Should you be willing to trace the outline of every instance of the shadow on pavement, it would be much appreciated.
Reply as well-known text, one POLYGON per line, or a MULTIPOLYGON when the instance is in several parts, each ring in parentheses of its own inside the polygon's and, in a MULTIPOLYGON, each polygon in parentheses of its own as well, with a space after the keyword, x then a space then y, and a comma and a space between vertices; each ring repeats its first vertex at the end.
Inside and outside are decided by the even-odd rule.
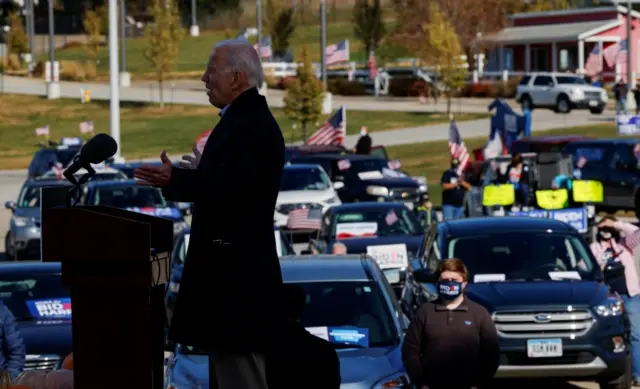
POLYGON ((565 381, 566 382, 551 380, 537 380, 528 379, 524 380, 496 380, 490 389, 512 389, 516 388, 521 389, 538 389, 542 388, 565 389, 578 389, 582 387, 580 386, 574 385, 565 381))

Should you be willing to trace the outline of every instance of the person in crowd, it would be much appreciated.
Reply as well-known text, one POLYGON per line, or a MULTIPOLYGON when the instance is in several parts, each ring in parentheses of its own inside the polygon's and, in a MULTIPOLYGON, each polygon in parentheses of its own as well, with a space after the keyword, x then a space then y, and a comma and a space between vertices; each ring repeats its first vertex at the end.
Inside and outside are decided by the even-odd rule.
POLYGON ((459 163, 458 159, 452 159, 451 164, 451 168, 443 173, 441 180, 441 184, 443 189, 442 198, 442 208, 444 220, 450 220, 464 217, 464 202, 466 191, 471 188, 471 185, 459 177, 457 170, 459 163))
POLYGON ((635 114, 638 115, 640 115, 640 80, 637 80, 636 84, 636 88, 633 91, 634 99, 636 106, 635 114))
POLYGON ((626 115, 627 113, 626 103, 627 93, 627 89, 626 85, 619 78, 613 86, 613 92, 615 97, 616 103, 616 114, 619 115, 623 114, 626 115))
POLYGON ((169 332, 169 339, 207 355, 211 386, 220 389, 266 389, 265 354, 279 341, 274 335, 284 320, 281 299, 282 276, 273 233, 273 216, 284 164, 285 148, 282 133, 263 96, 258 91, 264 80, 264 73, 257 53, 246 40, 227 40, 217 44, 209 58, 202 80, 206 87, 209 102, 220 110, 220 120, 207 140, 196 169, 174 167, 164 151, 160 155, 162 165, 142 165, 134 171, 139 184, 161 188, 165 198, 172 201, 194 203, 189 247, 169 332), (210 309, 225 313, 225 320, 201 321, 203 300, 210 309), (261 187, 261 195, 247 208, 240 193, 250 193, 255 186, 261 187), (246 245, 246 225, 252 225, 252 245, 246 245), (252 288, 235 288, 240 284, 252 285, 252 288), (261 247, 258 254, 255 247, 261 247))
POLYGON ((368 133, 367 128, 363 126, 360 131, 360 136, 355 147, 354 152, 357 154, 365 155, 369 155, 371 151, 372 145, 372 139, 368 133))
POLYGON ((285 314, 286 322, 280 330, 280 338, 277 349, 267 355, 266 367, 268 387, 275 389, 296 387, 314 389, 339 389, 341 384, 340 364, 337 353, 331 343, 310 333, 302 326, 301 321, 306 301, 305 291, 299 286, 292 284, 284 284, 283 289, 287 309, 285 314))
POLYGON ((529 203, 529 166, 525 164, 520 153, 515 153, 512 157, 510 164, 507 166, 505 174, 501 181, 504 183, 512 184, 516 193, 516 206, 527 207, 529 203))
POLYGON ((460 259, 453 258, 442 261, 439 265, 437 286, 440 299, 422 305, 416 312, 407 331, 402 350, 402 358, 411 381, 418 389, 453 389, 488 388, 499 365, 500 352, 498 336, 492 318, 485 308, 465 297, 464 292, 468 282, 469 271, 460 259))
POLYGON ((345 244, 341 242, 335 242, 332 247, 332 254, 337 255, 343 255, 347 254, 347 248, 345 244))
POLYGON ((640 281, 638 269, 634 255, 634 251, 640 243, 640 229, 633 224, 619 221, 613 216, 604 216, 597 226, 596 241, 589 246, 604 273, 605 281, 611 289, 619 294, 624 302, 624 308, 630 322, 631 340, 632 369, 635 385, 640 385, 640 281))
POLYGON ((416 207, 416 215, 422 226, 425 228, 429 226, 438 222, 437 214, 433 208, 433 205, 429 198, 428 194, 423 194, 421 198, 420 205, 416 207))
POLYGON ((23 339, 17 328, 15 317, 9 309, 0 300, 0 370, 7 370, 11 376, 12 380, 15 380, 25 367, 25 361, 26 353, 23 339))

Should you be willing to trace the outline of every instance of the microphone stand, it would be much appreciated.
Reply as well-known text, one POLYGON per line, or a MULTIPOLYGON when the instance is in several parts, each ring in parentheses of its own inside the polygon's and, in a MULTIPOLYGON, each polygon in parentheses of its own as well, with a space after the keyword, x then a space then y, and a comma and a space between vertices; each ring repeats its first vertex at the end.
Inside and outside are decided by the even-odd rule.
MULTIPOLYGON (((88 165, 84 167, 87 172, 78 180, 76 180, 75 175, 70 175, 67 179, 75 186, 69 190, 67 197, 67 203, 72 205, 70 207, 75 207, 81 199, 82 191, 82 186, 88 182, 90 178, 96 174, 96 172, 89 163, 88 165)), ((79 157, 75 157, 74 161, 79 157)))

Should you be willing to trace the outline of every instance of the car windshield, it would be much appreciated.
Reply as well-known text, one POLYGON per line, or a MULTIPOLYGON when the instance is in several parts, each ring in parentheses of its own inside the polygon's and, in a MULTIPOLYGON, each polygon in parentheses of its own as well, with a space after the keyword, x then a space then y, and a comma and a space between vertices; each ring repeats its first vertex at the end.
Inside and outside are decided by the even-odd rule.
POLYGON ((565 84, 584 85, 588 85, 588 84, 584 79, 580 77, 566 76, 556 76, 557 83, 560 84, 565 84))
POLYGON ((149 187, 135 186, 137 187, 107 187, 97 188, 91 205, 100 205, 111 206, 120 208, 137 207, 153 207, 157 208, 168 207, 168 204, 162 195, 160 189, 149 187))
POLYGON ((18 197, 17 208, 38 208, 40 205, 40 192, 41 186, 30 186, 24 185, 18 197))
POLYGON ((366 172, 376 171, 381 172, 385 169, 388 169, 388 163, 385 159, 372 158, 370 159, 354 159, 350 160, 350 167, 348 171, 357 173, 366 172))
POLYGON ((337 282, 326 281, 324 282, 303 282, 296 284, 304 289, 306 296, 306 303, 301 321, 302 325, 311 333, 318 334, 324 331, 330 334, 336 329, 341 330, 357 329, 359 334, 368 332, 368 336, 363 338, 359 345, 343 342, 339 338, 329 337, 336 348, 365 347, 385 347, 394 345, 400 340, 389 308, 378 285, 371 281, 359 281, 337 282))
POLYGON ((60 274, 45 274, 39 275, 27 274, 18 276, 3 274, 0 284, 0 299, 11 311, 18 321, 56 319, 70 318, 70 302, 68 290, 63 286, 60 274))
POLYGON ((330 182, 327 176, 321 169, 317 168, 301 169, 303 168, 285 168, 283 171, 281 180, 280 191, 294 191, 317 190, 325 190, 330 188, 330 182))
POLYGON ((414 214, 405 207, 395 207, 391 208, 383 207, 358 211, 347 211, 334 214, 332 220, 332 239, 340 239, 357 238, 370 236, 391 236, 414 235, 422 234, 424 232, 414 214))
POLYGON ((554 233, 520 232, 504 232, 506 233, 483 234, 454 238, 449 241, 447 253, 449 258, 459 258, 464 262, 470 273, 470 280, 479 275, 504 275, 504 280, 524 280, 529 281, 559 279, 573 279, 594 280, 599 269, 589 249, 583 241, 576 236, 554 233))

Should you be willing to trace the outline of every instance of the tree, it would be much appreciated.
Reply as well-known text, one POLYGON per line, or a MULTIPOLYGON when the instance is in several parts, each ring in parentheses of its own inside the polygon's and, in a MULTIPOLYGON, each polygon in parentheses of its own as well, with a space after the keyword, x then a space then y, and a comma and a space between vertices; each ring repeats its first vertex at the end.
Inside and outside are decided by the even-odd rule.
POLYGON ((154 20, 154 23, 148 23, 144 29, 144 37, 146 44, 143 54, 145 58, 149 62, 159 84, 160 98, 160 106, 164 107, 163 90, 163 82, 168 72, 173 69, 179 48, 179 42, 183 38, 184 34, 181 23, 179 11, 175 0, 152 0, 152 7, 150 12, 154 20))
POLYGON ((305 45, 301 53, 302 61, 302 66, 298 68, 297 77, 295 81, 288 88, 284 100, 284 112, 287 117, 301 124, 303 141, 306 143, 307 137, 307 124, 316 122, 320 116, 323 97, 323 86, 316 76, 309 55, 308 49, 305 45))
POLYGON ((13 54, 22 54, 28 52, 28 38, 24 30, 23 19, 17 12, 11 12, 8 17, 8 22, 10 29, 5 38, 7 47, 8 53, 13 54))
POLYGON ((440 11, 438 7, 435 3, 431 3, 429 8, 430 18, 430 22, 422 26, 426 39, 422 49, 419 53, 421 58, 427 66, 433 67, 439 75, 439 81, 444 87, 444 91, 447 98, 447 113, 451 113, 451 98, 455 90, 464 86, 466 71, 463 67, 463 61, 461 57, 463 53, 459 38, 455 30, 451 24, 440 11))
POLYGON ((377 49, 382 38, 386 32, 383 16, 383 10, 379 0, 357 0, 354 5, 353 12, 354 33, 363 43, 367 53, 377 49))
POLYGON ((272 49, 276 57, 281 57, 285 55, 289 48, 290 44, 290 40, 296 28, 295 17, 295 11, 293 7, 287 6, 273 0, 267 0, 263 21, 265 28, 272 40, 272 49))
POLYGON ((95 60, 102 40, 103 22, 98 12, 91 10, 87 10, 84 17, 83 22, 83 26, 88 38, 88 42, 85 46, 85 49, 90 57, 95 60))

